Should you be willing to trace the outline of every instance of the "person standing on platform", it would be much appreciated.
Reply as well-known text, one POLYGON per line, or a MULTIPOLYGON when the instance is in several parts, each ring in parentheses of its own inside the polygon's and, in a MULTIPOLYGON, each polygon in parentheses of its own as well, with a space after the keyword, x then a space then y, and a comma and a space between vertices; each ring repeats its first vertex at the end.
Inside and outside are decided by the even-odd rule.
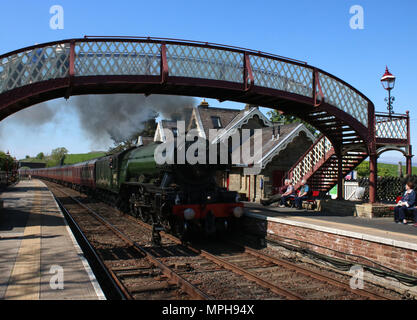
MULTIPOLYGON (((408 211, 413 211, 414 209, 415 204, 416 200, 416 192, 412 189, 414 188, 414 184, 410 181, 406 183, 406 191, 400 201, 399 201, 394 209, 394 219, 396 223, 400 223, 407 224, 407 220, 405 218, 408 211)), ((414 213, 415 217, 413 218, 416 219, 416 214, 414 213)))

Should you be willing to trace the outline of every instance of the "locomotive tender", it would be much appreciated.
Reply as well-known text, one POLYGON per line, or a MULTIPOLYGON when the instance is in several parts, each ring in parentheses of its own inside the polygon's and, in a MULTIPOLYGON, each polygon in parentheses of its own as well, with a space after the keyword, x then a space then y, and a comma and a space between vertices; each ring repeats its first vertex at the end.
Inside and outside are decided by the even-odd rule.
MULTIPOLYGON (((243 205, 239 200, 237 192, 227 190, 218 186, 215 180, 216 171, 227 169, 227 165, 197 164, 168 164, 158 165, 154 158, 155 150, 160 143, 152 143, 145 146, 134 147, 119 153, 110 155, 80 163, 49 168, 27 170, 21 173, 57 182, 85 193, 91 194, 115 205, 123 211, 155 226, 162 226, 166 231, 183 236, 195 233, 200 234, 203 230, 206 235, 211 235, 228 230, 243 214, 243 205)), ((179 152, 178 146, 174 152, 179 152)))

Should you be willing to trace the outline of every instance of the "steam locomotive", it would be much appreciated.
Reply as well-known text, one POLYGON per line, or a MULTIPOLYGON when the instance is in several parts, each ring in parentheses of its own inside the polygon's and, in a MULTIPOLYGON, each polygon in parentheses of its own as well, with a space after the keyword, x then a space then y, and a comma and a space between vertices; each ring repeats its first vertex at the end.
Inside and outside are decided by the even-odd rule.
MULTIPOLYGON (((215 235, 228 230, 234 225, 243 214, 243 205, 239 200, 237 192, 227 190, 218 186, 215 180, 216 172, 226 170, 228 165, 194 164, 173 162, 160 165, 155 160, 154 154, 160 143, 152 143, 145 146, 134 147, 119 153, 72 165, 67 165, 49 168, 28 170, 22 174, 30 174, 35 177, 51 180, 86 193, 91 194, 115 205, 123 211, 155 226, 159 226, 166 231, 182 236, 197 234, 215 235)), ((172 156, 175 160, 180 151, 187 151, 191 144, 185 144, 174 147, 172 156)), ((203 152, 210 153, 208 148, 203 152)))

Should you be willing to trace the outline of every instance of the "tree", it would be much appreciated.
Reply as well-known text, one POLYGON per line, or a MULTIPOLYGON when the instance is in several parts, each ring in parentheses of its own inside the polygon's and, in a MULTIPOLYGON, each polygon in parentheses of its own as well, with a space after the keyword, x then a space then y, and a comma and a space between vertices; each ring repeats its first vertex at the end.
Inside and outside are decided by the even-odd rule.
POLYGON ((283 124, 298 123, 303 123, 311 133, 317 136, 319 135, 319 131, 311 125, 294 116, 290 115, 284 114, 276 110, 271 110, 266 113, 270 117, 270 121, 275 122, 282 122, 283 124))
POLYGON ((11 171, 13 167, 13 163, 14 161, 12 157, 1 151, 0 152, 0 170, 3 171, 11 171))
POLYGON ((47 162, 47 167, 50 167, 59 165, 63 165, 66 153, 67 154, 68 154, 68 150, 64 147, 60 147, 52 150, 50 158, 51 160, 47 162))
POLYGON ((43 152, 42 152, 38 153, 38 155, 36 157, 36 159, 42 160, 46 157, 45 156, 43 152))
POLYGON ((363 162, 356 168, 358 176, 362 178, 369 177, 370 172, 369 167, 369 162, 365 161, 367 162, 363 162))
POLYGON ((380 167, 376 170, 378 171, 377 173, 379 177, 386 177, 393 176, 389 169, 386 167, 380 167))
POLYGON ((29 159, 30 157, 31 156, 27 155, 26 154, 25 159, 29 159))

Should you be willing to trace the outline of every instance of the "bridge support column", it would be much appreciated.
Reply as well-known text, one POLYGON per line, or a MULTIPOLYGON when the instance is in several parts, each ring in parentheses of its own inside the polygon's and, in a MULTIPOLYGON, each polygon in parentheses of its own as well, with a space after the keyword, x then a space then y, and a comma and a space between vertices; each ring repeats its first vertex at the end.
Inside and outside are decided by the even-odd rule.
POLYGON ((344 198, 344 186, 343 163, 343 157, 341 153, 342 152, 337 152, 338 163, 337 172, 337 177, 338 175, 337 182, 337 200, 343 200, 344 198))
MULTIPOLYGON (((413 158, 412 151, 412 146, 410 145, 408 145, 407 150, 407 152, 405 156, 406 158, 406 175, 411 176, 412 174, 412 156, 413 158)), ((408 133, 409 135, 409 132, 408 133)))
POLYGON ((406 174, 409 176, 413 175, 412 174, 412 157, 414 156, 410 155, 407 155, 406 158, 406 174))
POLYGON ((369 169, 370 167, 369 187, 369 201, 370 203, 374 203, 376 202, 377 184, 377 162, 378 156, 375 154, 371 155, 370 154, 369 169))

